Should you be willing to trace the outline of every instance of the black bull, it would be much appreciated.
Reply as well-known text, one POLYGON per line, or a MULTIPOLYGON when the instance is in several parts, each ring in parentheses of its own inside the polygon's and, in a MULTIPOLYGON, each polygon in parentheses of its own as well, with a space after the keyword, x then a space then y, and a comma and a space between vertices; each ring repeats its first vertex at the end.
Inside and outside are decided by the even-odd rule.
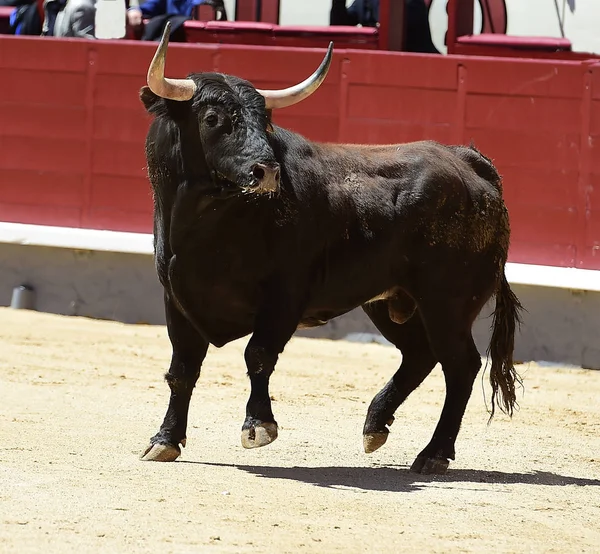
POLYGON ((163 76, 167 42, 163 37, 148 74, 148 86, 141 89, 141 99, 153 119, 146 140, 148 171, 154 194, 155 262, 164 293, 167 327, 172 346, 172 360, 166 378, 172 394, 162 426, 141 458, 169 462, 180 456, 180 445, 185 445, 189 402, 209 345, 219 346, 252 333, 244 353, 251 389, 242 430, 243 447, 265 446, 277 438, 277 424, 270 405, 269 379, 287 342, 298 328, 319 325, 360 305, 382 334, 402 352, 402 363, 392 378, 374 398, 367 411, 363 434, 365 452, 372 452, 385 443, 396 409, 421 383, 437 363, 441 363, 446 383, 445 403, 433 437, 411 466, 415 472, 443 473, 455 455, 455 441, 482 360, 472 337, 472 324, 487 300, 496 295, 489 354, 491 359, 492 415, 496 405, 511 415, 516 402, 515 383, 520 380, 513 366, 514 337, 520 306, 505 277, 510 231, 500 178, 492 163, 472 147, 442 145, 431 141, 385 146, 319 144, 271 124, 271 110, 298 102, 313 92, 325 78, 331 58, 331 46, 319 70, 300 85, 281 91, 259 91, 241 78, 217 73, 192 74, 186 79, 167 79, 163 76))

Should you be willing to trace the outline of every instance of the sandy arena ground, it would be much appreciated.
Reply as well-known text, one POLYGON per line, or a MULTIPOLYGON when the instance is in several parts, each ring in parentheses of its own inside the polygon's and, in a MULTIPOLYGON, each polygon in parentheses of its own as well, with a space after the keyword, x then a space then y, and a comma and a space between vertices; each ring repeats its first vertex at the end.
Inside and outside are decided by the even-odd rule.
POLYGON ((396 369, 400 355, 391 347, 294 338, 285 352, 271 381, 275 415, 280 425, 279 440, 265 448, 247 451, 239 443, 248 387, 242 356, 245 340, 210 351, 192 402, 187 448, 175 463, 140 462, 138 456, 160 424, 167 405, 168 389, 162 378, 171 353, 165 329, 0 309, 0 552, 17 552, 178 552, 347 552, 600 552, 600 372, 527 365, 519 368, 526 381, 520 409, 512 421, 500 414, 488 428, 480 378, 477 382, 457 445, 457 459, 444 477, 412 475, 407 467, 433 433, 443 399, 443 380, 439 366, 397 413, 388 444, 372 455, 363 454, 361 429, 368 402, 396 369))

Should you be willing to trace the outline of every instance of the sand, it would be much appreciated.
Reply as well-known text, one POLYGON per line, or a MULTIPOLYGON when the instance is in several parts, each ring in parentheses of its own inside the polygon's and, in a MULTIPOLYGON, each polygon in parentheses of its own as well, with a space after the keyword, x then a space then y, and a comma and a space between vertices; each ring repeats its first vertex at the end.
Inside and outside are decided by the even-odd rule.
POLYGON ((421 476, 407 471, 416 454, 430 441, 445 395, 439 366, 398 411, 387 444, 372 455, 363 453, 361 430, 368 403, 398 367, 399 353, 389 346, 296 338, 286 348, 271 382, 274 412, 280 426, 278 440, 262 449, 244 450, 239 441, 249 387, 242 356, 245 339, 219 349, 211 347, 192 400, 187 446, 176 463, 142 462, 137 458, 159 426, 168 402, 168 388, 163 378, 171 353, 165 327, 138 326, 0 308, 0 552, 10 552, 237 552, 436 552, 600 552, 600 372, 529 364, 518 367, 526 385, 513 420, 500 413, 489 426, 484 396, 489 399, 487 379, 478 378, 457 443, 457 456, 445 476, 421 476))

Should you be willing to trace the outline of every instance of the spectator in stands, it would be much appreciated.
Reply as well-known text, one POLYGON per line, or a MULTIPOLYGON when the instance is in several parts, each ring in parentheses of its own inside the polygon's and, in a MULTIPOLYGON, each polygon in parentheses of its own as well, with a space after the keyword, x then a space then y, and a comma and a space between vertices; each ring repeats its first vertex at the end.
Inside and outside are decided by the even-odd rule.
MULTIPOLYGON (((88 38, 95 39, 94 33, 96 10, 96 0, 43 0, 43 18, 41 18, 37 0, 16 0, 17 9, 11 15, 10 21, 11 29, 16 35, 27 35, 88 38)), ((0 0, 1 2, 13 0, 0 0)))
POLYGON ((144 19, 149 19, 148 23, 143 28, 141 40, 160 40, 167 21, 171 21, 171 28, 170 41, 185 41, 185 36, 183 30, 183 23, 192 18, 194 10, 200 5, 204 4, 213 7, 217 20, 228 20, 224 5, 223 0, 146 0, 137 7, 129 7, 127 14, 128 24, 135 29, 141 29, 144 19))
MULTIPOLYGON (((428 7, 423 0, 405 0, 405 10, 406 29, 405 38, 405 50, 410 52, 439 53, 432 41, 428 17, 428 7)), ((373 27, 378 26, 379 16, 379 0, 355 0, 347 9, 345 0, 333 0, 330 15, 330 25, 359 25, 373 27)))
POLYGON ((71 37, 91 39, 95 38, 96 0, 68 0, 63 9, 57 13, 54 24, 53 35, 59 37, 71 37))
POLYGON ((5 6, 15 6, 16 8, 11 14, 9 19, 10 29, 13 34, 20 35, 42 35, 42 22, 36 0, 0 0, 0 5, 5 6))

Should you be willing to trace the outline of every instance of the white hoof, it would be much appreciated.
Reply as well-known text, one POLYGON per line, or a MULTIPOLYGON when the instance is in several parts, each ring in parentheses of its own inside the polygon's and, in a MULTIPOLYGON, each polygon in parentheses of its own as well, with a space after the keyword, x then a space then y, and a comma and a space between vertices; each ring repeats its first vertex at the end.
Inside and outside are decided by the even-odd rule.
POLYGON ((273 442, 277 438, 278 434, 277 425, 273 423, 262 423, 251 429, 246 429, 242 431, 241 438, 242 446, 247 449, 265 446, 273 442))
POLYGON ((149 446, 139 458, 143 461, 148 461, 171 462, 175 460, 180 456, 181 452, 179 448, 169 445, 155 444, 149 446))
POLYGON ((365 453, 371 453, 375 451, 385 444, 387 440, 389 433, 385 432, 379 432, 377 433, 371 433, 363 435, 363 445, 365 453))

